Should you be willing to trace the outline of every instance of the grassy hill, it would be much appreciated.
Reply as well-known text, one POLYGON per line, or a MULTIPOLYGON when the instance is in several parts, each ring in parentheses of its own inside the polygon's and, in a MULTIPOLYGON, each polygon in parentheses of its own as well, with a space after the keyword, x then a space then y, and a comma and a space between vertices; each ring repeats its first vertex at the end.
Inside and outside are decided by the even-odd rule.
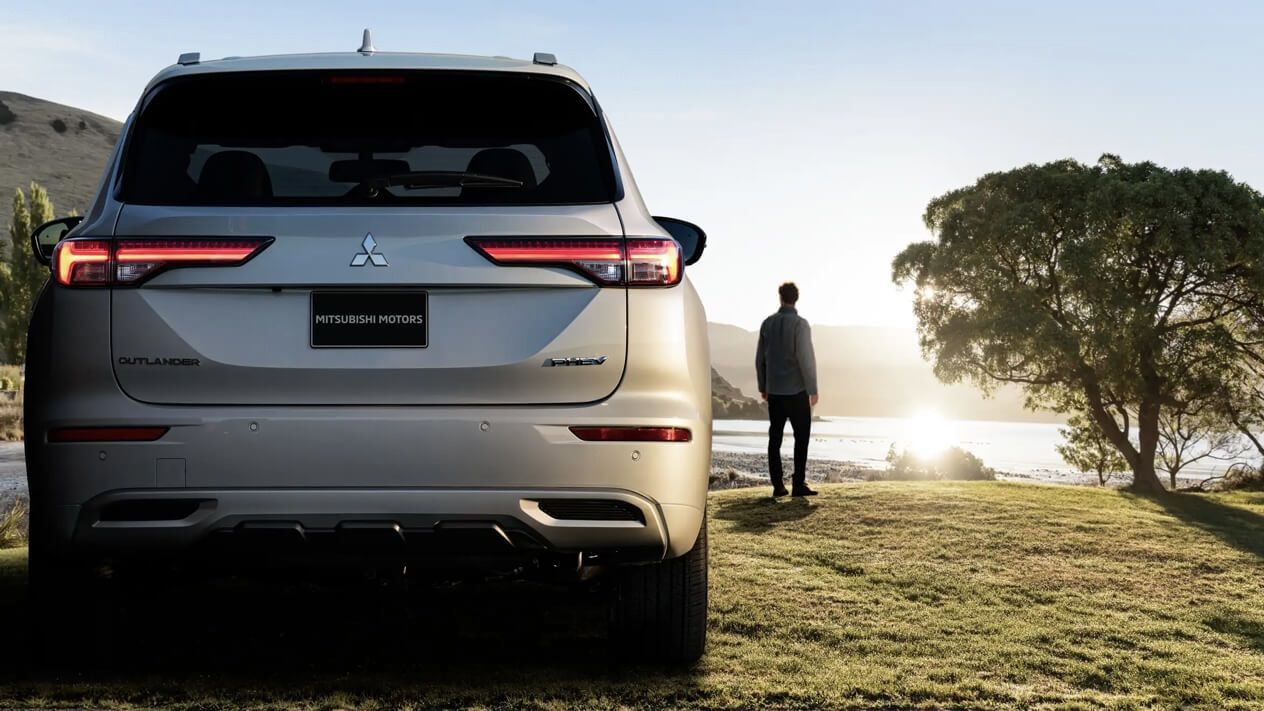
MULTIPOLYGON (((289 583, 181 583, 153 592, 138 587, 100 605, 95 649, 63 669, 34 668, 26 661, 25 644, 11 640, 0 689, 2 707, 85 706, 191 708, 422 708, 473 705, 484 708, 650 707, 655 708, 1260 708, 1264 701, 1264 494, 1184 495, 1156 501, 1110 490, 994 483, 828 485, 816 500, 772 501, 759 491, 743 490, 711 494, 712 612, 709 654, 695 669, 677 672, 627 666, 610 657, 602 641, 602 596, 524 584, 406 594, 364 585, 330 589, 289 583)), ((24 553, 0 555, 0 615, 16 640, 24 617, 21 589, 24 553)))
POLYGON ((0 91, 0 229, 6 230, 11 217, 13 192, 17 187, 25 190, 31 180, 39 182, 49 190, 59 216, 76 209, 81 215, 86 210, 122 127, 118 121, 79 109, 11 92, 0 91))

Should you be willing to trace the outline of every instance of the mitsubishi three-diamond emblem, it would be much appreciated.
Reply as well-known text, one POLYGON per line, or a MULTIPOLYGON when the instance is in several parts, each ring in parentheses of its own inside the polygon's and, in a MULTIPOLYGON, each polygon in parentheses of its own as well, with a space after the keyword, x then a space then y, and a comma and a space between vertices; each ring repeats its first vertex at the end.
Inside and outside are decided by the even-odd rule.
POLYGON ((361 267, 370 262, 377 267, 387 267, 388 263, 384 255, 377 251, 377 243, 371 233, 367 233, 361 244, 362 251, 355 254, 350 266, 357 267, 361 267))

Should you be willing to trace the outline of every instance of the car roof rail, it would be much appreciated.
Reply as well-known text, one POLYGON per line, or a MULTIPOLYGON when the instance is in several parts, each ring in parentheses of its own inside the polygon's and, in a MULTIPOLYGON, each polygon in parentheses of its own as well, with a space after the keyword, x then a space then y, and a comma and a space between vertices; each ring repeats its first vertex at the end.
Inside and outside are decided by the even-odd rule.
POLYGON ((540 52, 536 52, 533 57, 533 63, 539 65, 554 66, 558 63, 555 55, 551 53, 540 52))
POLYGON ((200 52, 187 52, 179 55, 177 62, 180 65, 189 65, 198 64, 200 61, 200 52))

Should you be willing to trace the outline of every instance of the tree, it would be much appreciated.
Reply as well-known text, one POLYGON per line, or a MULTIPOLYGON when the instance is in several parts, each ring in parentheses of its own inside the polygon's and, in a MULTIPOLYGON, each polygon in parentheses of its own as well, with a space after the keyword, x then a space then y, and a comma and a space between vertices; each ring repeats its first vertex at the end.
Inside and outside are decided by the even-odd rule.
POLYGON ((12 219, 9 228, 9 252, 3 256, 7 263, 0 265, 0 326, 0 355, 9 363, 20 364, 25 360, 27 329, 31 310, 36 296, 49 276, 48 268, 37 261, 31 253, 30 236, 35 228, 54 217, 53 205, 45 189, 32 181, 29 202, 20 189, 15 190, 12 219))
POLYGON ((937 377, 950 383, 969 378, 988 393, 1003 382, 1021 384, 1029 407, 1081 415, 1093 423, 1129 464, 1135 488, 1155 492, 1164 490, 1154 468, 1160 440, 1160 420, 1165 410, 1215 396, 1254 344, 1237 340, 1233 332, 1238 319, 1263 324, 1264 197, 1220 171, 1170 170, 1150 163, 1128 164, 1108 154, 1093 167, 1069 160, 986 175, 971 186, 949 192, 930 203, 923 219, 937 240, 909 245, 893 262, 893 280, 916 284, 914 306, 923 353, 933 360, 937 377))
POLYGON ((1188 408, 1172 408, 1161 415, 1159 429, 1159 443, 1156 467, 1169 475, 1171 489, 1176 490, 1179 473, 1191 464, 1208 459, 1223 461, 1235 460, 1247 450, 1244 439, 1231 423, 1225 420, 1216 408, 1218 401, 1208 398, 1188 408))
POLYGON ((1113 474, 1128 470, 1128 463, 1096 424, 1080 415, 1076 414, 1067 419, 1067 427, 1058 429, 1065 441, 1055 447, 1062 459, 1070 466, 1081 472, 1091 472, 1097 475, 1100 485, 1104 486, 1113 474))

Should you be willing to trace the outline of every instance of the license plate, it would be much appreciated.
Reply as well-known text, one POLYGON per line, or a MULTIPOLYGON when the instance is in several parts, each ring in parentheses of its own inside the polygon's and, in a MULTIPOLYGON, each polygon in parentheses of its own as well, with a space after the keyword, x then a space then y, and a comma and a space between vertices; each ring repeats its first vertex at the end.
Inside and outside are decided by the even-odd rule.
POLYGON ((311 314, 310 345, 314 348, 425 348, 428 344, 428 304, 427 293, 422 291, 372 291, 358 292, 336 291, 312 291, 311 296, 311 314))

